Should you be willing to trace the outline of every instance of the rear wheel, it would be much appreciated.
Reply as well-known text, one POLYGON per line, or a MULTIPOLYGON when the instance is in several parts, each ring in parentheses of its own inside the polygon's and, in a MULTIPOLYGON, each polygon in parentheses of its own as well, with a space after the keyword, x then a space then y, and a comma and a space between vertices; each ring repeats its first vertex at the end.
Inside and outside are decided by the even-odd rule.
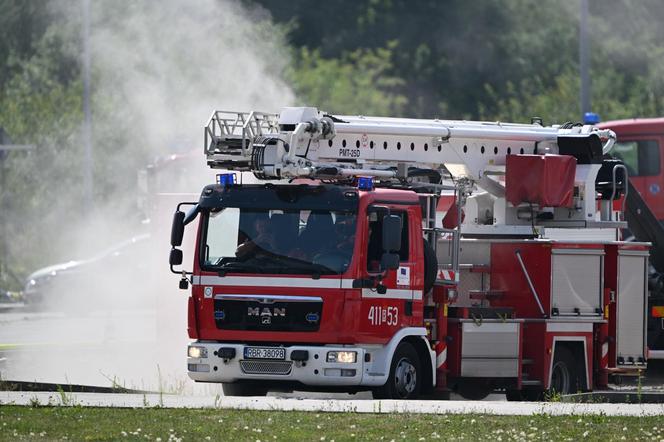
POLYGON ((222 388, 224 395, 228 397, 235 396, 245 397, 248 396, 266 396, 268 392, 267 388, 259 384, 258 385, 245 383, 223 383, 222 388))
POLYGON ((576 393, 578 381, 576 366, 572 353, 566 347, 556 347, 551 376, 551 383, 549 393, 554 394, 569 394, 576 393))
POLYGON ((508 401, 523 401, 525 400, 524 395, 523 395, 521 390, 517 390, 507 389, 505 393, 507 402, 508 401))
POLYGON ((394 354, 392 361, 389 375, 386 384, 374 390, 372 395, 377 399, 416 399, 420 393, 423 374, 418 354, 412 345, 406 342, 402 342, 398 346, 394 354))
POLYGON ((470 380, 463 380, 458 383, 456 392, 466 399, 471 400, 480 400, 485 398, 493 392, 493 387, 489 381, 481 379, 474 379, 470 380))

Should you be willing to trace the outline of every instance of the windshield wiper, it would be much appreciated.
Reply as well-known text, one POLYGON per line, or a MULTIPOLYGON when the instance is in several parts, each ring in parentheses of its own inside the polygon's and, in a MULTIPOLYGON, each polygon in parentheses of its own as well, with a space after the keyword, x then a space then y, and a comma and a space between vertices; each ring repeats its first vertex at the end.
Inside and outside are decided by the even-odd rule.
POLYGON ((299 259, 286 256, 279 256, 278 260, 287 265, 286 270, 294 270, 292 269, 306 270, 310 271, 313 279, 319 279, 321 275, 326 274, 335 274, 340 273, 333 269, 324 265, 316 263, 313 263, 299 259))
POLYGON ((216 267, 216 269, 220 276, 225 276, 226 273, 233 272, 242 272, 263 273, 267 273, 264 266, 243 262, 234 261, 230 261, 216 267))
POLYGON ((311 275, 313 279, 319 279, 321 275, 328 274, 338 274, 339 272, 327 266, 317 263, 313 263, 299 259, 281 255, 271 254, 271 258, 258 258, 254 257, 244 261, 240 261, 226 257, 218 261, 214 268, 220 276, 224 276, 228 273, 236 272, 251 273, 270 273, 287 274, 295 271, 306 272, 311 275))

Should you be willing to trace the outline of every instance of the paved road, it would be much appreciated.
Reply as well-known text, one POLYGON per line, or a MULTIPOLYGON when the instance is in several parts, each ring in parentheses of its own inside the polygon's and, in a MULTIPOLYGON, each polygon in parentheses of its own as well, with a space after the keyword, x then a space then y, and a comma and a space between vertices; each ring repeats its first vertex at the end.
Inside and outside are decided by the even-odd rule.
POLYGON ((159 311, 143 310, 124 311, 117 309, 103 311, 97 310, 76 313, 13 311, 0 312, 0 374, 3 379, 57 383, 66 383, 111 386, 115 383, 128 388, 157 391, 217 393, 214 388, 206 387, 199 388, 186 377, 186 349, 187 341, 185 319, 186 305, 183 305, 177 318, 159 316, 159 311))
MULTIPOLYGON (((185 372, 187 336, 184 314, 186 297, 176 298, 182 304, 161 311, 147 310, 96 310, 74 313, 56 312, 0 311, 0 378, 13 380, 108 386, 118 385, 131 389, 168 392, 191 395, 221 395, 220 385, 196 384, 189 380, 185 372), (168 316, 173 311, 183 313, 176 316, 168 316)), ((355 395, 322 393, 296 393, 290 394, 272 394, 277 397, 324 399, 371 399, 371 394, 366 392, 355 395)), ((643 381, 643 385, 664 388, 664 364, 659 362, 643 381)), ((505 401, 504 394, 495 394, 488 397, 488 401, 505 401)), ((625 385, 633 388, 637 381, 633 379, 625 379, 625 385)), ((461 399, 457 395, 451 399, 461 399)))

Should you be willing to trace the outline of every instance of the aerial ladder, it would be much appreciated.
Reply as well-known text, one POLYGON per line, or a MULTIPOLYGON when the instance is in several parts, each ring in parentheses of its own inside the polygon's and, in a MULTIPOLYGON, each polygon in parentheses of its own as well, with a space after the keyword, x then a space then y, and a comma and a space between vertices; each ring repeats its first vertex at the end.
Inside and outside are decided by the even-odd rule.
MULTIPOLYGON (((208 165, 213 168, 252 172, 260 179, 285 179, 308 178, 322 180, 342 181, 361 176, 370 176, 388 183, 420 182, 423 177, 441 184, 446 176, 460 192, 457 202, 461 203, 478 188, 491 196, 479 198, 477 204, 483 208, 489 203, 489 215, 481 214, 476 225, 467 224, 466 228, 475 231, 518 234, 532 232, 532 213, 522 216, 523 208, 506 204, 505 177, 507 160, 510 155, 570 155, 576 158, 573 206, 554 210, 541 224, 552 227, 597 228, 616 228, 624 225, 624 221, 617 219, 608 197, 603 200, 601 210, 597 210, 596 194, 601 191, 617 198, 620 193, 620 179, 626 171, 623 165, 609 164, 608 181, 597 184, 604 187, 596 190, 596 180, 603 165, 603 157, 610 150, 616 139, 615 133, 607 129, 601 130, 589 125, 543 126, 540 119, 533 119, 532 124, 353 116, 332 116, 307 107, 283 109, 279 115, 260 112, 243 113, 215 111, 205 127, 205 153, 208 165), (491 224, 491 229, 479 227, 491 224), (489 217, 497 222, 487 223, 489 217), (618 175, 612 169, 621 169, 618 175)), ((551 210, 530 205, 527 210, 551 210)))

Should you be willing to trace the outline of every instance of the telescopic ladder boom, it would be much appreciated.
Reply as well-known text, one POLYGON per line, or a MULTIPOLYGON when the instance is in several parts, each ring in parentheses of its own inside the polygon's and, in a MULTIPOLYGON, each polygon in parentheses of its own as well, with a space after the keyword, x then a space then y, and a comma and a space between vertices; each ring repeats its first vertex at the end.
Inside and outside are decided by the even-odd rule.
POLYGON ((396 177, 400 165, 438 170, 445 168, 456 177, 467 177, 477 181, 505 164, 506 156, 510 154, 531 154, 560 153, 559 142, 572 140, 590 145, 601 143, 600 155, 608 151, 615 140, 615 134, 609 130, 600 130, 590 125, 565 128, 554 126, 545 127, 538 123, 526 124, 491 122, 327 115, 314 108, 284 108, 279 115, 258 112, 238 113, 217 111, 213 113, 205 129, 205 153, 210 167, 234 170, 250 170, 262 178, 337 177, 361 175, 384 177, 396 177))
MULTIPOLYGON (((464 229, 482 234, 489 228, 492 235, 497 226, 503 226, 506 234, 532 234, 538 212, 551 212, 540 225, 560 227, 617 229, 625 224, 605 222, 614 220, 611 201, 602 201, 602 212, 598 211, 596 181, 605 157, 617 138, 611 130, 601 130, 591 125, 543 126, 539 121, 530 124, 430 119, 416 119, 356 116, 333 116, 309 107, 285 108, 279 114, 261 113, 214 112, 205 128, 205 153, 209 167, 237 171, 252 171, 259 179, 285 179, 304 178, 345 181, 355 176, 374 176, 380 181, 406 183, 410 176, 435 171, 432 175, 439 178, 448 172, 455 181, 458 198, 464 205, 466 197, 473 193, 472 207, 467 210, 476 210, 475 225, 467 225, 464 229), (506 163, 510 155, 542 155, 559 154, 575 157, 573 203, 554 207, 534 207, 532 203, 509 204, 506 200, 506 163)), ((616 174, 614 169, 613 174, 614 195, 616 188, 616 174)), ((557 186, 556 182, 547 182, 548 186, 557 186)))

